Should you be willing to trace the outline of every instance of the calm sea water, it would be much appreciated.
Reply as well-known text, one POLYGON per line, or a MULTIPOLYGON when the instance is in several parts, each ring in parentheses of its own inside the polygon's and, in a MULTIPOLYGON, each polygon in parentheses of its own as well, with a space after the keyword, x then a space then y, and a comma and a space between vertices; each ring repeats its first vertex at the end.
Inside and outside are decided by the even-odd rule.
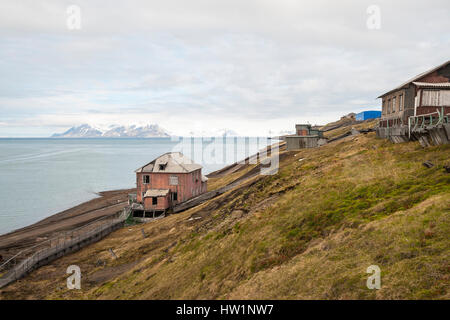
POLYGON ((181 151, 203 165, 205 174, 241 159, 246 155, 253 154, 264 146, 264 142, 251 139, 241 140, 232 138, 220 139, 224 142, 214 148, 210 147, 220 140, 197 139, 193 147, 183 139, 176 141, 170 138, 128 139, 16 139, 4 138, 0 140, 0 234, 29 225, 53 214, 97 197, 97 192, 108 190, 131 188, 135 187, 135 175, 134 170, 166 152, 173 151, 181 151), (192 153, 186 154, 187 147, 192 153), (221 151, 227 156, 222 157, 221 151), (182 146, 179 141, 184 141, 182 146))

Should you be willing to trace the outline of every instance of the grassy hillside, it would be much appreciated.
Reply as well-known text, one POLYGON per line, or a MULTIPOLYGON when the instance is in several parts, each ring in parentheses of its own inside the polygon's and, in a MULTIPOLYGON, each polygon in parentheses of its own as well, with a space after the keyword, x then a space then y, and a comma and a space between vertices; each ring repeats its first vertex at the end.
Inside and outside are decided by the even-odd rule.
MULTIPOLYGON (((151 223, 124 228, 77 253, 64 257, 34 272, 22 280, 4 289, 0 298, 96 299, 354 299, 449 299, 450 275, 450 176, 442 167, 449 164, 450 145, 437 146, 424 149, 416 142, 395 145, 385 140, 376 139, 373 132, 366 135, 351 136, 316 149, 306 149, 294 152, 282 152, 279 173, 272 176, 258 176, 247 181, 242 185, 198 207, 151 223), (67 290, 65 285, 66 269, 71 264, 80 265, 83 274, 82 290, 67 290), (381 290, 369 290, 366 286, 366 267, 377 264, 382 270, 381 290), (428 169, 421 164, 427 159, 436 165, 428 169), (114 249, 117 259, 111 257, 108 248, 114 249)), ((230 175, 215 177, 210 183, 221 186, 248 172, 252 168, 244 167, 230 175)))

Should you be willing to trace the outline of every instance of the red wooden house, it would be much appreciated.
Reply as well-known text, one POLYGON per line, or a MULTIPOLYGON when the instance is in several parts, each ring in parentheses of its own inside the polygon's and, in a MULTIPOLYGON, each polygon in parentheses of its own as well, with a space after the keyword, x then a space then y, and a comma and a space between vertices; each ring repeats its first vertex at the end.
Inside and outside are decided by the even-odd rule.
POLYGON ((407 126, 410 117, 425 115, 437 116, 436 111, 441 111, 446 115, 450 115, 450 60, 432 69, 420 74, 397 87, 377 97, 382 99, 382 114, 380 122, 380 127, 384 128, 389 127, 396 127, 407 126))
POLYGON ((136 172, 137 190, 136 199, 143 211, 145 216, 145 212, 164 212, 171 207, 179 203, 186 201, 207 191, 207 179, 201 172, 202 166, 193 162, 189 159, 179 152, 170 152, 159 157, 135 171, 136 172))

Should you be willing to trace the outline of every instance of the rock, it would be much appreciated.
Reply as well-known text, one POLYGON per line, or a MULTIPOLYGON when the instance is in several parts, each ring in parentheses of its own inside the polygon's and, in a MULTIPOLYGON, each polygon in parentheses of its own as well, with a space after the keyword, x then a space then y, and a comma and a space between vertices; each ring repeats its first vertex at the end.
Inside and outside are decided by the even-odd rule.
POLYGON ((113 250, 110 248, 109 251, 113 259, 117 259, 117 257, 113 250))
POLYGON ((100 259, 98 259, 95 264, 97 267, 101 266, 105 266, 106 264, 106 262, 104 260, 100 259))
POLYGON ((358 129, 352 128, 351 131, 351 135, 355 135, 360 134, 360 131, 356 130, 358 129))
POLYGON ((317 143, 319 147, 324 145, 327 144, 327 140, 325 139, 319 139, 317 143))
POLYGON ((429 161, 427 161, 423 163, 424 166, 428 168, 430 168, 434 166, 434 164, 429 161))
POLYGON ((242 218, 244 216, 245 212, 242 210, 234 210, 233 212, 232 210, 231 217, 235 219, 242 218))

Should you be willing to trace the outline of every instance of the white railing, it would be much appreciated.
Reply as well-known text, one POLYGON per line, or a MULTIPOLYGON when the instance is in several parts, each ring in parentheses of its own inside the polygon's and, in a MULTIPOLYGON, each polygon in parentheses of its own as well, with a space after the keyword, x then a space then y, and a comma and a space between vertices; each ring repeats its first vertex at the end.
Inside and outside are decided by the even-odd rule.
POLYGON ((449 114, 444 114, 444 107, 442 107, 440 112, 438 108, 435 112, 426 114, 411 116, 408 119, 408 129, 409 139, 411 136, 411 132, 424 131, 422 130, 433 128, 445 123, 449 123, 449 114))

